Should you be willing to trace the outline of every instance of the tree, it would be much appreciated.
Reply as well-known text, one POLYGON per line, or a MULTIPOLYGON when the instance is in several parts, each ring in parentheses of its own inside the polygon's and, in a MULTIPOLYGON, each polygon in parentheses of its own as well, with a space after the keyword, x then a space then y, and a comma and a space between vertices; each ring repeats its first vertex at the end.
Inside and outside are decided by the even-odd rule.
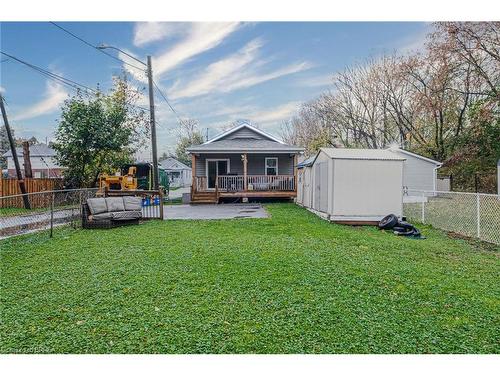
POLYGON ((111 173, 124 164, 133 161, 133 153, 143 145, 148 132, 148 124, 144 110, 134 106, 141 93, 129 86, 125 77, 115 77, 113 87, 109 94, 98 92, 93 97, 84 98, 80 93, 66 101, 62 109, 62 113, 56 133, 55 141, 53 145, 58 163, 65 168, 64 176, 68 185, 76 187, 87 187, 95 185, 99 173, 104 172, 111 173))
POLYGON ((199 125, 197 120, 193 119, 186 119, 179 122, 179 134, 175 152, 176 158, 183 163, 191 167, 191 160, 187 152, 187 148, 194 145, 202 144, 204 141, 204 137, 199 129, 199 125))
MULTIPOLYGON (((10 150, 10 145, 7 134, 7 130, 4 124, 0 128, 0 168, 2 169, 6 169, 7 167, 7 160, 2 155, 10 150)), ((11 129, 11 131, 14 138, 14 129, 11 129)))

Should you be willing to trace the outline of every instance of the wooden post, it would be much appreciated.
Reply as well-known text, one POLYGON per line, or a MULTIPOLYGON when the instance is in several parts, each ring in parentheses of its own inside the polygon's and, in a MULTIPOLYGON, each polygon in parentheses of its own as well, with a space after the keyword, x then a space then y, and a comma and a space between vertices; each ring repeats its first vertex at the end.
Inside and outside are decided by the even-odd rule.
POLYGON ((31 163, 30 156, 29 143, 28 141, 24 141, 22 145, 23 147, 24 168, 25 174, 24 172, 24 177, 27 178, 31 178, 33 177, 31 163))
POLYGON ((163 197, 163 192, 160 188, 159 193, 159 201, 160 215, 160 219, 163 220, 164 218, 164 214, 163 197))
POLYGON ((246 152, 243 156, 243 164, 244 182, 243 187, 244 191, 246 191, 248 190, 247 171, 247 156, 246 152))
POLYGON ((294 182, 293 191, 297 192, 297 164, 298 156, 296 153, 294 156, 294 163, 293 167, 294 173, 294 182))
POLYGON ((192 154, 192 189, 190 190, 195 191, 196 170, 196 158, 195 154, 192 154))

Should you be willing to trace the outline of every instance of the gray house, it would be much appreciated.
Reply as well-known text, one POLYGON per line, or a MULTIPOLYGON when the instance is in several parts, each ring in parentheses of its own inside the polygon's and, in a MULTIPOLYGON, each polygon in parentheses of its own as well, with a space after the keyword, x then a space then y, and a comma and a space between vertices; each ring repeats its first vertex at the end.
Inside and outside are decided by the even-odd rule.
POLYGON ((200 145, 190 147, 187 151, 192 155, 192 170, 193 178, 191 190, 191 197, 193 202, 204 203, 217 202, 222 198, 296 198, 296 173, 297 157, 303 150, 302 148, 286 144, 273 136, 248 124, 244 123, 225 132, 200 145))
POLYGON ((410 195, 415 194, 412 191, 418 190, 433 191, 437 190, 437 169, 441 167, 442 163, 432 159, 395 147, 393 147, 388 150, 406 159, 403 168, 403 187, 408 190, 410 195))

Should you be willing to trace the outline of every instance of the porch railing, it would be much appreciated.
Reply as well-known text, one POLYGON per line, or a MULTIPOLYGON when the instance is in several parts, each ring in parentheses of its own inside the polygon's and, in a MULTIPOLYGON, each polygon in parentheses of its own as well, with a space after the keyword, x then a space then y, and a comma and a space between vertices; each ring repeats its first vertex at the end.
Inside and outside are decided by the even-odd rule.
MULTIPOLYGON (((211 188, 223 192, 252 191, 295 191, 295 179, 293 175, 246 175, 246 190, 245 187, 245 176, 241 175, 225 175, 217 177, 217 186, 211 188)), ((193 179, 192 189, 199 192, 208 190, 208 182, 206 176, 195 176, 193 179)))
POLYGON ((294 191, 294 175, 248 175, 247 178, 247 190, 264 191, 294 191))
POLYGON ((218 176, 218 187, 219 191, 243 191, 244 189, 244 176, 218 176))

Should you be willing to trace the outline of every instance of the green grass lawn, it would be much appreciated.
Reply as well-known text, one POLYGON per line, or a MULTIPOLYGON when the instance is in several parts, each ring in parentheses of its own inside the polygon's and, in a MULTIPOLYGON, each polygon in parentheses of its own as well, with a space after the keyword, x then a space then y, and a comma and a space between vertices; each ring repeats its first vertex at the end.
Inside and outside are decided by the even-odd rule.
POLYGON ((448 237, 445 233, 426 227, 422 227, 426 240, 401 238, 369 227, 356 228, 330 224, 303 209, 291 204, 273 204, 266 206, 273 218, 214 221, 160 221, 109 230, 57 230, 53 239, 31 235, 1 241, 1 352, 32 353, 324 353, 500 353, 500 253, 498 247, 448 237))

